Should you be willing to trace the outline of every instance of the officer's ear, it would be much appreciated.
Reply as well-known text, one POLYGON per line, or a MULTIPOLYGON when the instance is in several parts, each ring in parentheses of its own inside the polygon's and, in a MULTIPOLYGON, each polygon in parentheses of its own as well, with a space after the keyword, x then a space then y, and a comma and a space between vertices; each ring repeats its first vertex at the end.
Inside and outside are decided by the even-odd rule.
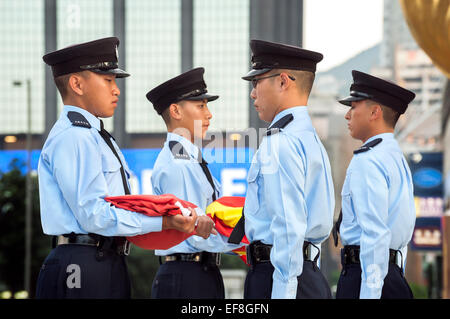
POLYGON ((84 95, 85 83, 85 77, 80 73, 74 73, 70 75, 68 82, 68 87, 69 91, 73 91, 76 95, 80 95, 80 96, 84 95))
POLYGON ((180 104, 174 103, 172 103, 169 107, 169 111, 170 117, 176 120, 180 120, 182 117, 181 109, 180 104))
POLYGON ((289 87, 291 83, 289 80, 289 75, 283 72, 280 75, 280 84, 281 88, 285 89, 289 87))
POLYGON ((371 108, 371 112, 370 116, 372 120, 376 120, 384 118, 383 117, 383 111, 380 104, 376 103, 374 103, 370 106, 371 108))

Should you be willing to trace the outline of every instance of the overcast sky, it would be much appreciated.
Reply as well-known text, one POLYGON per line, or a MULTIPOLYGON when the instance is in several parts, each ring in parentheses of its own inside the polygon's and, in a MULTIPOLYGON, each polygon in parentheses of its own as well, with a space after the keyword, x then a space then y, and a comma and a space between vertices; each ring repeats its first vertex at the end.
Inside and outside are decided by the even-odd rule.
POLYGON ((340 64, 349 58, 381 41, 382 37, 383 19, 383 0, 304 0, 304 21, 303 48, 320 52, 324 55, 324 59, 318 65, 318 70, 323 71, 340 64))

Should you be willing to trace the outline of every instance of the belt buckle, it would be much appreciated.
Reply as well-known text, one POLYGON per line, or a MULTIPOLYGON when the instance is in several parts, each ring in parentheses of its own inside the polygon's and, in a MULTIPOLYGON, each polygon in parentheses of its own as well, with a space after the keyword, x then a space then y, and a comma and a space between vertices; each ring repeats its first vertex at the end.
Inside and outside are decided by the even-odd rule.
POLYGON ((57 240, 57 246, 67 244, 69 243, 69 238, 65 237, 61 235, 58 235, 57 240))
POLYGON ((197 262, 201 262, 203 258, 202 259, 202 254, 200 253, 194 253, 193 256, 192 261, 197 262))
POLYGON ((165 263, 166 262, 175 261, 177 260, 176 256, 166 255, 168 256, 164 256, 165 263))

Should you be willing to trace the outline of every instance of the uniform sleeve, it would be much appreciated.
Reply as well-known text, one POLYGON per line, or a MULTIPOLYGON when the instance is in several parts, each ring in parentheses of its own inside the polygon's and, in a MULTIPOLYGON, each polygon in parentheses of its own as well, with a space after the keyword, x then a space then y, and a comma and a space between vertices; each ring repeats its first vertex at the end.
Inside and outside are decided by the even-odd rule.
POLYGON ((101 154, 98 150, 98 146, 90 131, 83 128, 73 128, 63 133, 59 139, 53 142, 57 144, 53 147, 52 162, 52 171, 65 200, 76 218, 82 229, 89 233, 94 233, 106 236, 132 236, 162 230, 162 217, 151 217, 117 208, 105 201, 104 197, 108 196, 108 186, 103 174, 101 154))
POLYGON ((273 246, 271 252, 271 262, 275 269, 273 275, 272 298, 296 299, 298 281, 297 277, 302 273, 303 263, 302 249, 306 231, 307 219, 307 213, 304 189, 305 181, 305 170, 302 156, 292 141, 280 133, 269 138, 267 148, 263 148, 260 154, 262 163, 261 170, 263 178, 264 197, 268 213, 272 216, 271 229, 273 236, 273 246), (269 155, 268 159, 262 159, 269 155))
MULTIPOLYGON (((177 162, 186 160, 179 159, 175 161, 163 168, 153 173, 152 178, 153 192, 155 195, 168 194, 172 194, 179 198, 190 202, 201 208, 197 210, 198 215, 205 215, 204 207, 206 209, 207 199, 202 193, 198 186, 199 182, 194 180, 195 176, 192 175, 189 165, 198 165, 197 163, 187 162, 177 162)), ((199 236, 192 236, 184 241, 198 250, 213 252, 223 252, 232 250, 241 247, 242 245, 229 244, 226 237, 219 234, 215 235, 211 234, 206 240, 199 236)))
POLYGON ((366 157, 362 153, 355 163, 350 182, 350 190, 357 221, 362 230, 360 241, 360 258, 362 273, 361 278, 360 299, 376 299, 381 297, 382 290, 384 279, 388 271, 389 255, 389 246, 391 239, 391 233, 387 225, 388 211, 388 181, 382 167, 373 160, 366 157))

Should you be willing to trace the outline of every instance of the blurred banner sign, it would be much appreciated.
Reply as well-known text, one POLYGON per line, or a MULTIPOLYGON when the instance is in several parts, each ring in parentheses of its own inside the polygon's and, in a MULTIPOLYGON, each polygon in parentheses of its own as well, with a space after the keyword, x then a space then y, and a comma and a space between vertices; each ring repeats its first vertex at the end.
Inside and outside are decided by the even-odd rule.
MULTIPOLYGON (((212 151, 208 149, 204 149, 203 155, 208 164, 211 173, 222 185, 222 196, 245 196, 247 185, 246 177, 254 151, 250 148, 219 148, 212 151)), ((132 194, 152 194, 151 178, 154 164, 161 149, 123 149, 122 152, 131 171, 131 175, 129 180, 132 194)), ((24 150, 5 150, 0 152, 0 172, 7 172, 12 168, 11 163, 16 158, 23 174, 26 174, 26 160, 27 152, 24 150)), ((33 150, 31 158, 31 167, 34 174, 37 170, 40 153, 40 150, 33 150)))
POLYGON ((410 247, 412 250, 429 251, 442 251, 442 240, 443 238, 442 233, 441 222, 441 218, 437 217, 420 217, 416 219, 416 223, 411 242, 410 243, 410 247))
POLYGON ((408 155, 408 161, 411 171, 413 181, 416 212, 416 217, 440 217, 443 215, 444 207, 444 200, 443 202, 444 190, 443 165, 443 156, 442 152, 424 152, 422 153, 416 153, 408 155))

